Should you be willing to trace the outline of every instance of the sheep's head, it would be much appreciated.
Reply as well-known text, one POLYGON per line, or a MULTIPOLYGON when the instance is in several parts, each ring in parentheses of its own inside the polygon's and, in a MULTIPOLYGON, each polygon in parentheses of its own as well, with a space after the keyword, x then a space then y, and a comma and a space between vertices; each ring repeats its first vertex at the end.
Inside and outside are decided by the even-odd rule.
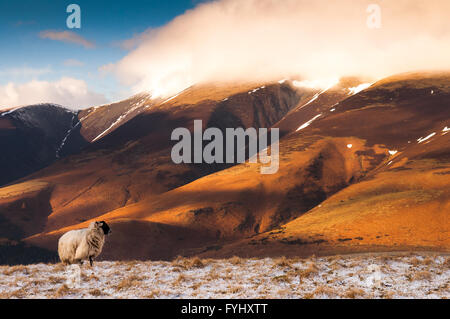
POLYGON ((101 229, 105 235, 107 235, 111 233, 111 230, 107 223, 104 221, 96 221, 91 224, 91 228, 94 228, 101 229))

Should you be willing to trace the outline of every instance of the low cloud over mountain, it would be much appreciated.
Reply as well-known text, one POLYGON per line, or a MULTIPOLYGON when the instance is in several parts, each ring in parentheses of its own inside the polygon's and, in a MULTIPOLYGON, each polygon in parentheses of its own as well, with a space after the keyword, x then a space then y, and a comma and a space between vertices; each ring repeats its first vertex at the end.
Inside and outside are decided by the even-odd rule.
POLYGON ((21 84, 11 82, 5 85, 0 85, 0 109, 24 105, 49 102, 63 105, 75 109, 84 108, 93 105, 103 104, 108 102, 104 95, 91 91, 88 87, 85 81, 69 77, 64 77, 54 82, 35 80, 21 84))
POLYGON ((134 48, 128 55, 115 64, 106 65, 101 69, 111 71, 125 84, 133 87, 133 91, 151 90, 156 95, 170 95, 196 83, 205 81, 270 79, 297 74, 314 79, 357 74, 377 78, 400 72, 422 69, 450 68, 450 28, 446 16, 450 10, 450 2, 439 0, 424 1, 418 0, 378 1, 381 11, 381 28, 372 29, 367 26, 367 21, 371 14, 367 7, 374 1, 360 0, 327 1, 279 0, 222 0, 201 4, 179 16, 163 27, 148 30, 123 43, 124 48, 134 48))

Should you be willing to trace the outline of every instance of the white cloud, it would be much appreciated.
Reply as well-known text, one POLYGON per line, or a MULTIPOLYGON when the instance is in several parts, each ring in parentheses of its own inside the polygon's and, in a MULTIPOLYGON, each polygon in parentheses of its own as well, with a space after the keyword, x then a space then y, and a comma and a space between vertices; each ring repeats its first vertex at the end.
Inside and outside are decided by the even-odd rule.
POLYGON ((47 67, 48 68, 37 68, 23 67, 19 67, 17 68, 11 68, 3 70, 0 70, 0 76, 4 76, 16 78, 21 77, 35 78, 41 75, 47 74, 52 72, 51 68, 47 67))
POLYGON ((63 62, 63 63, 65 66, 72 67, 81 67, 85 65, 85 63, 81 61, 74 59, 68 59, 63 62))
POLYGON ((68 43, 73 43, 75 44, 84 46, 86 48, 95 48, 95 44, 92 42, 87 40, 81 36, 71 31, 58 31, 46 30, 48 31, 44 31, 40 32, 39 36, 44 39, 49 39, 57 41, 60 41, 68 43))
POLYGON ((369 15, 366 10, 371 0, 342 0, 338 1, 320 0, 221 0, 202 4, 178 17, 163 27, 150 30, 123 43, 126 48, 135 48, 119 62, 103 69, 112 71, 124 84, 132 87, 134 92, 150 90, 160 95, 171 95, 195 83, 213 80, 236 80, 277 79, 298 75, 310 80, 349 75, 359 75, 377 78, 401 72, 422 69, 435 69, 450 68, 450 26, 449 22, 450 0, 409 0, 381 1, 382 29, 368 29, 366 22, 369 15))
POLYGON ((96 93, 89 90, 87 84, 82 80, 66 77, 64 77, 59 80, 52 82, 35 80, 22 84, 18 84, 11 82, 0 87, 0 109, 4 108, 28 105, 39 103, 56 103, 72 109, 78 109, 107 103, 108 101, 102 94, 96 93))

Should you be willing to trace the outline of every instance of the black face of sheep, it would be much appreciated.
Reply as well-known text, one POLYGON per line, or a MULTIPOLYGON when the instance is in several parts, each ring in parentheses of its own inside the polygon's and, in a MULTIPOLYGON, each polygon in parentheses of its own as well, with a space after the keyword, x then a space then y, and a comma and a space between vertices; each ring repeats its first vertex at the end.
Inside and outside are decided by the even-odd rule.
POLYGON ((96 222, 98 223, 98 224, 102 229, 105 235, 107 235, 111 233, 110 227, 108 225, 105 221, 96 222))

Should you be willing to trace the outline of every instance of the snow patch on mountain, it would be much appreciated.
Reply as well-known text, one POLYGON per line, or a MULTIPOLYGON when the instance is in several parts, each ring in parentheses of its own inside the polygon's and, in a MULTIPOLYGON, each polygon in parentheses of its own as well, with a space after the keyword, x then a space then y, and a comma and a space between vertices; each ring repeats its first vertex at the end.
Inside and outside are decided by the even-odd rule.
POLYGON ((349 88, 348 87, 349 93, 348 95, 354 95, 368 88, 373 84, 371 83, 364 83, 355 87, 349 88))
POLYGON ((91 141, 94 142, 101 138, 124 119, 131 113, 142 107, 147 101, 147 98, 143 98, 136 103, 132 105, 130 109, 123 114, 118 117, 109 127, 95 138, 91 141))
POLYGON ((424 138, 420 137, 422 138, 417 139, 417 140, 419 144, 430 139, 431 138, 437 134, 435 132, 429 135, 424 138))
POLYGON ((299 127, 296 131, 299 131, 307 127, 315 120, 321 116, 323 114, 319 114, 317 115, 313 118, 299 127))

